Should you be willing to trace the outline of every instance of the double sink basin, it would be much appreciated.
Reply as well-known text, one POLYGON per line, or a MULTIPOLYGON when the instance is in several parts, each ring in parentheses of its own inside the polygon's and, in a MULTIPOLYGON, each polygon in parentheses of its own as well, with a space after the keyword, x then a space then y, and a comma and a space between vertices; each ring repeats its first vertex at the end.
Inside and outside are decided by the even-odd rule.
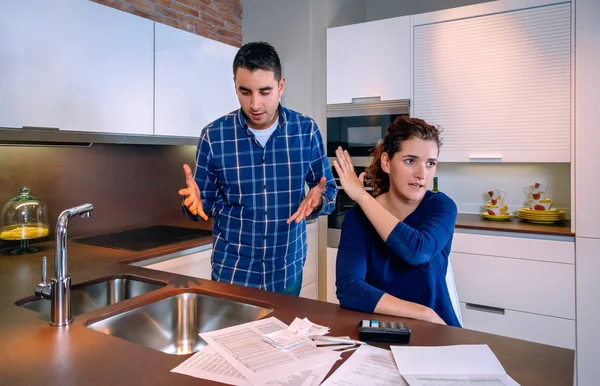
MULTIPOLYGON (((220 329, 260 319, 273 311, 273 309, 234 301, 194 292, 188 290, 168 297, 163 297, 132 309, 117 313, 111 312, 108 317, 86 323, 90 329, 170 354, 185 355, 198 351, 207 344, 200 338, 199 333, 220 329)), ((119 275, 74 285, 71 291, 71 300, 72 316, 74 317, 160 289, 166 285, 162 282, 131 275, 119 275)), ((50 300, 31 297, 16 301, 16 305, 39 313, 48 319, 50 314, 50 300)))

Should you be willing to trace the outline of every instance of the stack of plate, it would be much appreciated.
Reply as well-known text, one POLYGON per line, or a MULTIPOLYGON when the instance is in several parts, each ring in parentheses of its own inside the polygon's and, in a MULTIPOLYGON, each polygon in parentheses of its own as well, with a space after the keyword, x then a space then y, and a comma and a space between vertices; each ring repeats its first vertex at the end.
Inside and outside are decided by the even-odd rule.
POLYGON ((532 223, 541 224, 551 224, 565 219, 566 212, 560 209, 542 210, 534 210, 530 208, 522 208, 518 210, 518 216, 532 223))

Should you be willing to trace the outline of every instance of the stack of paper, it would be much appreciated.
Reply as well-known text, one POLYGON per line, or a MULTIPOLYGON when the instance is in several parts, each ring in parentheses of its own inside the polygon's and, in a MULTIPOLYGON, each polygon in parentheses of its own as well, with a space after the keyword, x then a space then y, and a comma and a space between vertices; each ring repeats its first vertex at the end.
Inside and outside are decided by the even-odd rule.
POLYGON ((403 346, 391 346, 392 351, 369 346, 362 346, 323 383, 324 386, 360 386, 367 385, 390 386, 394 385, 427 386, 519 386, 516 382, 508 375, 487 345, 459 345, 455 346, 427 347, 403 346))
POLYGON ((391 349, 399 371, 410 386, 476 386, 480 385, 491 386, 519 386, 516 382, 508 375, 496 357, 487 345, 456 345, 452 346, 428 347, 392 346, 391 349))
POLYGON ((314 324, 306 318, 302 319, 296 318, 286 329, 275 331, 264 335, 263 340, 280 349, 289 349, 310 340, 310 336, 321 335, 326 335, 329 331, 330 328, 314 324))
MULTIPOLYGON (((281 350, 263 340, 264 335, 279 331, 286 330, 288 326, 275 317, 260 320, 199 335, 208 343, 206 347, 172 370, 173 372, 234 385, 272 385, 283 386, 288 385, 315 386, 320 384, 335 362, 340 359, 340 354, 319 348, 310 340, 298 344, 287 350, 281 350)), ((296 324, 302 330, 306 330, 309 335, 327 328, 320 326, 306 328, 307 324, 301 321, 296 324)))

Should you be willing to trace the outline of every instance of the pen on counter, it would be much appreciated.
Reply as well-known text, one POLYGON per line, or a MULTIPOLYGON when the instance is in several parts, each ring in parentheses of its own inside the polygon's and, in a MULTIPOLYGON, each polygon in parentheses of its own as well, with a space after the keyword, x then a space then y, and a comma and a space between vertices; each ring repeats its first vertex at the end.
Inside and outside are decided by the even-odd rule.
POLYGON ((326 336, 316 335, 311 335, 313 336, 309 336, 309 338, 316 342, 317 341, 325 342, 330 343, 344 344, 353 345, 366 345, 367 343, 361 341, 349 339, 347 338, 342 338, 326 336))

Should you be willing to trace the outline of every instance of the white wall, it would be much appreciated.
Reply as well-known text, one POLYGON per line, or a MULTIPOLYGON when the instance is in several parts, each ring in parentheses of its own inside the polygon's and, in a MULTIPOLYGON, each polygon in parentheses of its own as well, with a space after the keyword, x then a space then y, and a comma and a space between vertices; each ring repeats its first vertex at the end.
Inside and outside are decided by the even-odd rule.
POLYGON ((407 15, 412 15, 445 9, 469 5, 491 1, 492 0, 404 0, 367 0, 366 15, 366 21, 371 21, 407 15))
POLYGON ((505 163, 439 163, 437 170, 440 190, 452 197, 457 204, 460 213, 481 213, 484 209, 484 204, 487 199, 485 195, 487 191, 497 188, 506 191, 505 201, 509 204, 509 212, 514 213, 520 208, 524 206, 531 197, 526 187, 536 182, 549 184, 548 192, 553 200, 553 206, 566 210, 570 214, 571 203, 570 178, 570 164, 549 164, 535 163, 527 164, 505 163))
POLYGON ((326 28, 356 23, 365 22, 366 0, 243 0, 243 26, 242 31, 244 43, 262 40, 269 42, 276 48, 282 61, 283 74, 286 78, 286 89, 281 102, 287 107, 314 118, 325 136, 326 112, 326 28))

